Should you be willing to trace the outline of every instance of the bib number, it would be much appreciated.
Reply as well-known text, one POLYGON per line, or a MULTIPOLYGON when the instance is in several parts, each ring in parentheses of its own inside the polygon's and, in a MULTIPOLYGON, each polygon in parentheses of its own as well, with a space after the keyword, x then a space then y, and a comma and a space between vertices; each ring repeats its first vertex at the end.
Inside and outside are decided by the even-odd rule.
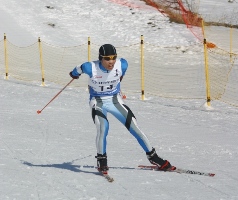
POLYGON ((113 86, 114 85, 111 85, 107 86, 99 86, 101 90, 101 92, 105 91, 112 90, 113 86))

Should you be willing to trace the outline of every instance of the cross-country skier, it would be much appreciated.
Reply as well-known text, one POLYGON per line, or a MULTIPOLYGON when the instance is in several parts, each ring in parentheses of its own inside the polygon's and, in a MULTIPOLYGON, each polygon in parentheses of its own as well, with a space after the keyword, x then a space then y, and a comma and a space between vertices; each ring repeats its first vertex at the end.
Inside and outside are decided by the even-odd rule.
POLYGON ((162 170, 171 170, 176 169, 170 163, 170 162, 159 157, 154 149, 151 145, 146 135, 139 129, 135 116, 127 105, 123 101, 120 94, 120 83, 128 68, 128 64, 126 60, 122 58, 117 58, 117 53, 115 47, 110 44, 104 44, 99 49, 99 60, 91 62, 86 62, 81 65, 76 66, 70 73, 70 76, 74 79, 78 79, 80 75, 84 73, 89 76, 89 81, 90 105, 92 112, 92 117, 97 130, 96 142, 97 152, 97 162, 98 170, 102 172, 108 171, 106 147, 107 147, 107 137, 109 129, 109 123, 107 117, 108 112, 115 116, 128 130, 133 135, 144 150, 149 161, 153 164, 158 166, 162 170))

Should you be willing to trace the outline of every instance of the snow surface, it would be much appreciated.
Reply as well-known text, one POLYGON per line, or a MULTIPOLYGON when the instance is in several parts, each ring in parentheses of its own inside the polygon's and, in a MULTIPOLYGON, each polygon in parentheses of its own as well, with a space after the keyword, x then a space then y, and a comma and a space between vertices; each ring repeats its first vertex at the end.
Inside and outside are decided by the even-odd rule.
MULTIPOLYGON (((0 116, 1 120, 0 131, 0 200, 12 199, 25 200, 31 199, 52 200, 69 200, 83 199, 98 200, 156 199, 165 200, 175 199, 182 200, 233 200, 238 199, 238 138, 237 129, 238 109, 219 102, 212 102, 212 109, 208 109, 204 104, 206 100, 180 100, 151 97, 144 101, 139 100, 139 97, 128 94, 125 102, 132 110, 137 118, 139 126, 146 134, 160 156, 170 161, 173 165, 183 168, 216 173, 215 177, 211 177, 141 170, 136 167, 141 164, 149 164, 145 154, 137 142, 119 122, 109 115, 110 131, 108 138, 108 163, 111 168, 110 173, 116 180, 111 184, 100 176, 94 168, 96 161, 94 157, 96 153, 95 140, 96 133, 88 103, 88 94, 86 90, 68 87, 38 116, 36 112, 44 107, 62 87, 52 84, 47 87, 41 87, 37 84, 21 82, 13 79, 5 80, 1 77, 0 82, 1 87, 0 116)), ((140 0, 127 0, 133 7, 123 6, 115 1, 71 0, 66 1, 54 0, 49 1, 43 0, 0 0, 1 6, 0 11, 0 34, 6 33, 8 40, 17 45, 26 46, 36 41, 39 36, 45 41, 54 44, 71 46, 84 43, 89 35, 96 44, 109 42, 119 46, 129 43, 138 42, 138 38, 142 34, 152 43, 171 45, 184 45, 197 42, 191 33, 182 25, 172 24, 164 17, 154 9, 147 6, 140 0), (153 19, 161 29, 148 26, 147 22, 153 19), (47 23, 56 23, 55 28, 51 27, 47 23), (55 8, 50 10, 44 6, 50 6, 55 8)), ((200 9, 207 8, 208 3, 216 5, 216 0, 203 0, 200 9)), ((230 3, 222 1, 223 6, 238 5, 230 3)))

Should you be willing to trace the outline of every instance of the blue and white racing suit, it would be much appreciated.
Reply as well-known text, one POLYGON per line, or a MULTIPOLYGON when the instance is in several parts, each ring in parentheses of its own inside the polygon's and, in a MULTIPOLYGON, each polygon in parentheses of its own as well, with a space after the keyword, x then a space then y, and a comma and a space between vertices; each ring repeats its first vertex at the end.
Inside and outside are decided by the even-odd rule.
POLYGON ((107 117, 108 112, 117 118, 128 130, 137 140, 145 152, 149 152, 153 149, 149 141, 144 133, 138 128, 135 116, 134 115, 128 106, 125 105, 120 95, 120 78, 124 76, 126 71, 128 67, 128 63, 125 59, 121 58, 122 59, 117 59, 113 69, 109 71, 105 69, 102 65, 100 61, 87 62, 80 65, 76 66, 72 72, 75 77, 84 73, 89 76, 89 80, 88 84, 89 86, 90 100, 89 104, 91 108, 92 112, 92 117, 97 129, 96 144, 98 154, 102 154, 106 153, 107 141, 106 139, 108 134, 109 128, 109 123, 107 117))

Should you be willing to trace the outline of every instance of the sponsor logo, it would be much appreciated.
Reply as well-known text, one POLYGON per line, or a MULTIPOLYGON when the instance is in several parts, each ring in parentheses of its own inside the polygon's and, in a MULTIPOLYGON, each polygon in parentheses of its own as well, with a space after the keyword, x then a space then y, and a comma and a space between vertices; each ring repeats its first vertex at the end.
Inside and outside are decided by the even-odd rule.
POLYGON ((96 76, 98 75, 94 76, 94 78, 102 78, 102 76, 96 76))

